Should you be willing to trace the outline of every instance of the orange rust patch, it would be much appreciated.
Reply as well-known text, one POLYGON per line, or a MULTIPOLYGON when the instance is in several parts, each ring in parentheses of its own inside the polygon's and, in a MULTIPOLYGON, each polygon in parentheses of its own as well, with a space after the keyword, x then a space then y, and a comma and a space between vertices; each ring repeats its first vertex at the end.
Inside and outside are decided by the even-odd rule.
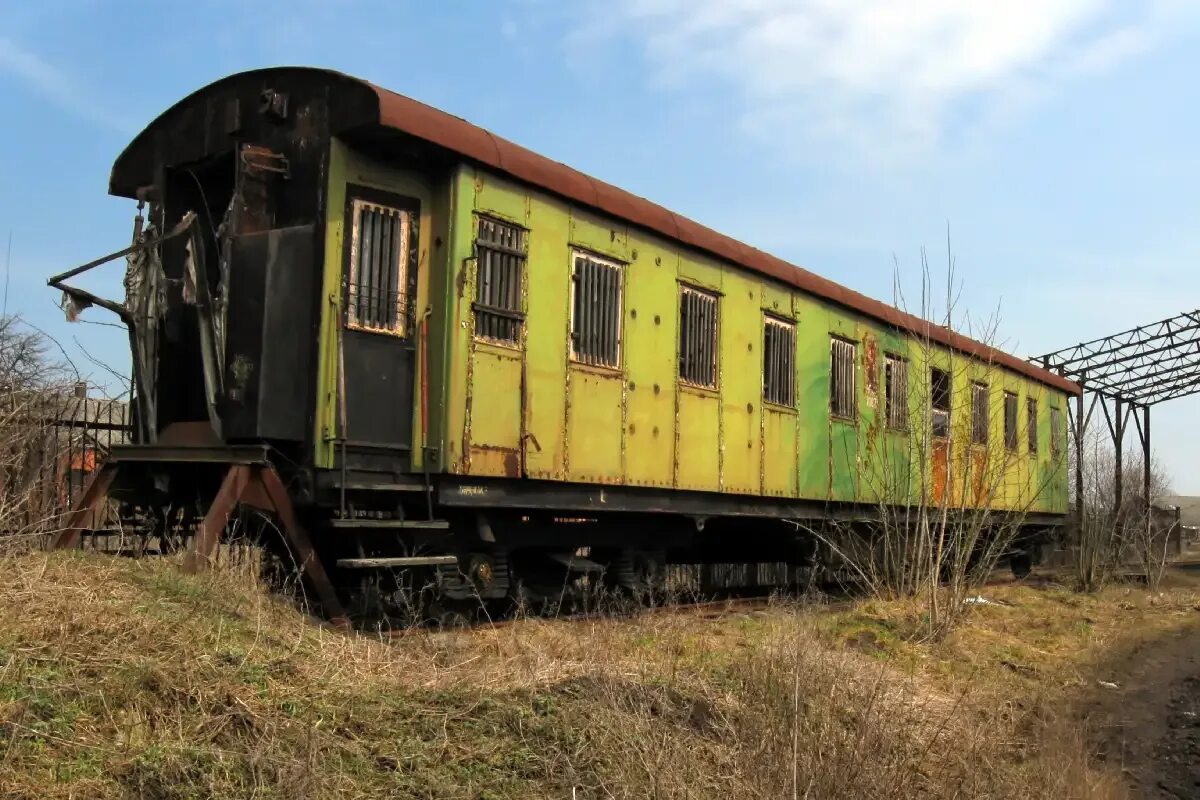
POLYGON ((943 504, 946 500, 946 490, 948 470, 949 441, 945 439, 934 439, 933 444, 932 477, 933 499, 936 504, 943 504))
POLYGON ((470 447, 469 471, 473 475, 484 475, 502 477, 520 477, 520 455, 518 449, 490 446, 483 446, 478 445, 470 447))

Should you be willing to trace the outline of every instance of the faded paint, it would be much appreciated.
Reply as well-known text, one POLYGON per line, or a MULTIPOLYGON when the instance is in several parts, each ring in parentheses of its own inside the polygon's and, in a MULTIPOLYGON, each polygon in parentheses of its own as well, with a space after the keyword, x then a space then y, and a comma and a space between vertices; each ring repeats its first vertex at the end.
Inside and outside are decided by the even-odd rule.
POLYGON ((879 329, 895 327, 928 337, 939 348, 950 347, 958 352, 999 364, 1064 392, 1078 392, 1078 385, 1035 365, 907 313, 723 235, 635 195, 535 153, 456 117, 394 92, 360 81, 355 82, 376 94, 378 120, 381 125, 434 143, 503 175, 514 185, 538 187, 539 194, 564 198, 576 209, 586 207, 596 224, 578 232, 572 229, 572 238, 602 240, 605 233, 612 234, 608 244, 597 249, 626 261, 624 254, 618 254, 630 225, 654 232, 657 238, 684 243, 692 249, 765 278, 789 285, 831 307, 846 308, 879 329))
MULTIPOLYGON (((531 478, 862 502, 907 502, 929 497, 956 503, 981 497, 981 487, 997 486, 995 505, 1039 510, 1066 511, 1065 442, 1055 461, 1050 445, 1049 403, 1065 405, 1064 394, 1018 374, 985 367, 939 345, 926 343, 782 283, 771 281, 647 233, 621 225, 475 167, 460 166, 449 181, 447 243, 431 271, 446 303, 434 304, 435 354, 430 388, 437 438, 446 447, 442 469, 468 475, 525 475, 531 478), (523 294, 527 316, 520 347, 475 341, 471 304, 475 296, 474 221, 481 212, 528 228, 523 294), (621 367, 603 370, 570 361, 571 248, 588 250, 623 263, 621 367), (715 391, 681 386, 677 378, 679 281, 719 294, 718 384, 715 391), (995 395, 990 407, 1002 414, 1004 390, 1038 399, 1039 452, 1028 455, 1021 413, 1018 458, 1003 451, 1003 422, 993 422, 981 465, 1004 471, 980 484, 986 471, 968 459, 969 384, 983 373, 995 395), (790 410, 762 403, 762 323, 766 312, 795 321, 796 406, 790 410), (829 344, 831 335, 857 342, 857 419, 833 420, 829 412, 829 344), (886 429, 882 387, 883 351, 908 359, 909 431, 886 429), (935 365, 952 374, 951 442, 929 442, 929 369, 935 365), (955 479, 960 461, 978 480, 955 479), (437 353, 442 353, 445 378, 440 377, 437 353)), ((335 385, 336 363, 322 341, 323 386, 335 385)), ((340 265, 340 235, 332 221, 326 259, 340 265)), ((402 177, 380 169, 374 183, 391 190, 402 177)), ((331 404, 325 401, 318 416, 322 425, 331 422, 331 404)), ((354 181, 369 183, 360 169, 354 181)))

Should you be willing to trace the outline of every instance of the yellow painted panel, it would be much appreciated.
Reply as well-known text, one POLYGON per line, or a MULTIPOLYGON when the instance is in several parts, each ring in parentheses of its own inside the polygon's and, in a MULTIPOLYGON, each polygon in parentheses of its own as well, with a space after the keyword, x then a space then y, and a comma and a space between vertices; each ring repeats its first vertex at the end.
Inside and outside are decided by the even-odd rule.
POLYGON ((529 228, 530 202, 526 191, 517 185, 478 170, 474 174, 474 184, 475 192, 474 207, 475 211, 499 218, 529 228))
POLYGON ((763 430, 763 494, 792 497, 797 493, 796 449, 797 439, 796 414, 769 407, 764 409, 763 430))
POLYGON ((630 241, 631 262, 626 270, 625 349, 624 361, 628 378, 626 444, 626 482, 635 485, 668 486, 672 485, 675 438, 674 385, 678 315, 676 282, 677 256, 634 236, 630 241))
POLYGON ((723 403, 722 430, 723 446, 722 487, 725 491, 744 494, 757 493, 761 488, 761 455, 762 337, 761 299, 757 282, 729 268, 722 281, 724 294, 720 302, 720 387, 723 403))
POLYGON ((567 422, 569 478, 573 480, 609 483, 620 483, 623 479, 622 434, 624 381, 620 374, 611 374, 572 365, 570 369, 568 395, 567 422))
POLYGON ((477 344, 472 366, 471 419, 471 444, 514 448, 519 445, 521 422, 521 362, 519 353, 477 344))
POLYGON ((678 273, 681 280, 714 291, 722 291, 722 284, 725 274, 720 264, 712 260, 693 253, 684 253, 680 255, 678 273))
POLYGON ((827 498, 830 476, 829 458, 830 442, 829 389, 829 322, 825 308, 808 297, 797 296, 795 302, 798 318, 796 329, 798 354, 797 365, 798 485, 798 496, 811 499, 827 498))
POLYGON ((527 337, 527 387, 526 424, 530 437, 526 444, 526 466, 530 476, 558 480, 567 479, 565 460, 566 443, 567 344, 569 331, 569 296, 571 281, 569 246, 570 219, 566 206, 557 201, 535 195, 530 202, 527 276, 528 296, 527 337))
POLYGON ((587 211, 577 208, 570 208, 570 244, 575 245, 615 259, 624 262, 629 260, 627 228, 624 224, 615 220, 606 219, 587 211))
MULTIPOLYGON (((882 460, 903 458, 914 495, 928 484, 932 468, 927 460, 906 466, 915 440, 928 432, 928 363, 950 361, 950 354, 938 346, 926 352, 919 342, 785 286, 762 279, 524 187, 469 167, 461 169, 454 188, 449 273, 442 283, 456 290, 447 333, 447 465, 464 464, 498 474, 507 468, 503 458, 482 450, 490 439, 512 446, 511 403, 506 401, 502 423, 477 416, 468 435, 464 401, 469 387, 477 402, 496 393, 468 376, 470 286, 460 264, 469 257, 473 210, 525 223, 530 230, 526 352, 525 461, 530 477, 640 485, 674 485, 689 489, 757 492, 872 502, 878 494, 882 460), (621 373, 608 373, 568 366, 571 245, 626 262, 621 373), (675 386, 679 280, 722 293, 719 394, 679 389, 675 386), (794 414, 761 408, 761 323, 764 310, 797 320, 797 402, 794 414), (831 422, 829 411, 829 337, 833 332, 859 342, 857 379, 859 414, 855 425, 831 422), (905 435, 883 429, 882 354, 892 351, 908 352, 912 433, 905 435)), ((1056 458, 1050 449, 1050 406, 1058 403, 1065 413, 1060 435, 1065 438, 1066 397, 1018 376, 994 377, 993 413, 1001 415, 1003 388, 1020 394, 1019 459, 1004 458, 1003 488, 996 504, 1017 508, 1038 494, 1034 508, 1065 510, 1065 444, 1056 458), (1033 392, 1038 394, 1039 452, 1029 455, 1025 433, 1024 399, 1033 392)), ((969 382, 966 358, 955 354, 951 445, 945 471, 955 499, 970 495, 969 382)), ((1002 453, 1003 417, 997 416, 987 450, 989 458, 1002 453)), ((322 358, 323 386, 332 372, 327 347, 322 358)), ((325 405, 319 420, 330 417, 325 405)))
POLYGON ((713 393, 680 389, 677 393, 678 410, 677 449, 677 488, 716 491, 720 489, 720 398, 713 393))

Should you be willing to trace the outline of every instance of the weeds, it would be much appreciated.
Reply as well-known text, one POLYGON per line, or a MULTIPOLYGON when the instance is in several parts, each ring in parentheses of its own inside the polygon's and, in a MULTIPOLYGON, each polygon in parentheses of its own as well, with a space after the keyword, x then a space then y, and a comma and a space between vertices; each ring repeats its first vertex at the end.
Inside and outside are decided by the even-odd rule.
POLYGON ((871 601, 851 607, 801 607, 780 601, 763 610, 698 615, 671 611, 624 619, 554 620, 531 618, 512 625, 402 637, 347 637, 314 623, 237 572, 184 577, 171 563, 55 553, 6 559, 0 581, 0 787, 11 797, 558 797, 599 798, 1104 797, 1114 783, 1088 760, 1085 736, 1072 734, 1070 717, 1056 711, 1088 659, 1146 620, 1176 621, 1196 603, 1196 592, 1150 607, 1140 594, 1080 596, 1026 587, 1003 590, 1007 604, 981 605, 940 642, 922 644, 907 634, 921 625, 919 601, 871 601))

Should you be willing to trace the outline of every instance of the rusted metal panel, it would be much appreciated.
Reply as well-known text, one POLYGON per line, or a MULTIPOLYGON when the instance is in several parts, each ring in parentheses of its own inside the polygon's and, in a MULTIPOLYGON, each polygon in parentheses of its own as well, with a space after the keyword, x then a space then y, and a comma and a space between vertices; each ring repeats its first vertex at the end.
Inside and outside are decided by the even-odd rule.
POLYGON ((972 501, 977 506, 984 506, 989 504, 990 496, 994 488, 997 476, 992 474, 989 468, 990 462, 988 450, 983 447, 972 447, 971 455, 972 501))
POLYGON ((932 443, 932 461, 931 470, 932 498, 934 504, 940 506, 946 503, 948 499, 947 493, 948 483, 950 443, 948 439, 934 439, 932 443))
POLYGON ((521 456, 518 448, 510 448, 482 445, 471 445, 469 451, 470 474, 503 477, 521 477, 521 456))

